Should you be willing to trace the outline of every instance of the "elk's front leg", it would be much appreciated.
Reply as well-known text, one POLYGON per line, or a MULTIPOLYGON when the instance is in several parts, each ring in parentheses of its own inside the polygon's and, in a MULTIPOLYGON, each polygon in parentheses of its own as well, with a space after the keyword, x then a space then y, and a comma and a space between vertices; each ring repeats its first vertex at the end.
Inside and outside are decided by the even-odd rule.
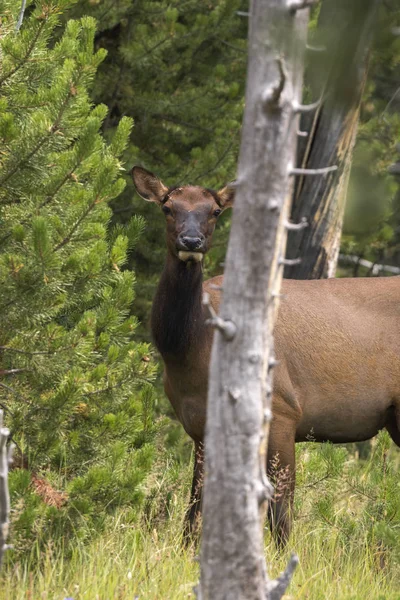
POLYGON ((190 500, 190 503, 185 518, 184 539, 186 543, 189 543, 198 529, 201 512, 201 506, 203 485, 204 453, 203 444, 195 442, 195 454, 193 476, 190 500))
POLYGON ((272 534, 278 548, 282 548, 287 544, 291 529, 292 510, 295 484, 295 423, 286 418, 275 415, 272 421, 268 440, 267 473, 274 487, 274 494, 268 508, 268 518, 272 534))

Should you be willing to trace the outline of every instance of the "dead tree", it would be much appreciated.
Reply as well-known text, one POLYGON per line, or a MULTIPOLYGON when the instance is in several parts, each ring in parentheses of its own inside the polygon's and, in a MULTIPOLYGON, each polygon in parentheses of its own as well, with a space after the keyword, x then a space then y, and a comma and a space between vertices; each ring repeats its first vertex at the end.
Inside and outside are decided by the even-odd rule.
POLYGON ((310 226, 306 229, 292 232, 288 236, 287 255, 290 259, 301 255, 303 262, 286 266, 284 277, 296 279, 315 279, 334 276, 338 259, 346 196, 354 144, 358 127, 361 100, 366 80, 369 53, 379 0, 323 0, 321 7, 316 35, 316 44, 308 47, 310 55, 307 83, 313 94, 323 99, 316 109, 302 117, 301 128, 306 137, 301 138, 298 164, 305 169, 316 169, 328 163, 338 164, 338 170, 325 179, 300 177, 296 185, 291 218, 295 221, 307 220, 310 226))
POLYGON ((3 427, 3 411, 0 409, 0 567, 5 552, 8 547, 6 542, 8 537, 9 521, 10 503, 8 487, 8 468, 11 462, 12 454, 12 445, 9 446, 8 451, 6 445, 9 434, 9 430, 3 427))
MULTIPOLYGON (((299 115, 310 108, 301 104, 303 56, 306 40, 310 0, 253 0, 250 10, 249 53, 245 111, 239 161, 236 197, 225 269, 222 304, 219 316, 212 315, 211 323, 216 329, 212 351, 207 412, 203 536, 201 555, 201 579, 197 596, 203 600, 278 599, 283 595, 297 560, 294 556, 281 580, 269 581, 263 551, 263 526, 266 502, 272 493, 265 471, 268 426, 271 416, 272 371, 274 364, 273 340, 272 331, 279 295, 285 252, 287 229, 303 228, 305 223, 293 224, 288 221, 293 180, 298 170, 294 168, 299 115)), ((321 169, 302 173, 320 177, 335 166, 321 169)))

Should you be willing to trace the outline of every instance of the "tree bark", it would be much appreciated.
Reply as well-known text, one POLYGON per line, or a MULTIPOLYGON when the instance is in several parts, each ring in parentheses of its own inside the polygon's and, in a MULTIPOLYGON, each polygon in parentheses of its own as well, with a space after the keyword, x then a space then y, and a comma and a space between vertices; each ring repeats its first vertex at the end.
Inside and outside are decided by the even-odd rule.
POLYGON ((361 101, 367 74, 368 57, 379 0, 324 0, 318 20, 317 35, 317 47, 324 47, 325 51, 313 53, 315 59, 310 61, 308 83, 313 95, 324 98, 320 107, 312 114, 304 115, 300 129, 309 133, 300 148, 298 163, 304 168, 313 169, 329 164, 338 166, 338 170, 331 173, 326 180, 311 178, 300 178, 296 186, 291 218, 295 221, 305 219, 310 227, 289 233, 287 253, 289 258, 302 257, 301 263, 285 267, 284 277, 296 279, 314 279, 334 276, 338 259, 347 190, 353 151, 358 125, 361 101))
POLYGON ((8 486, 8 468, 11 461, 12 446, 11 445, 8 451, 6 445, 9 434, 9 430, 3 427, 3 411, 0 409, 0 568, 1 566, 3 557, 7 547, 6 541, 8 536, 10 504, 8 486))
POLYGON ((239 161, 236 198, 225 268, 222 304, 219 317, 213 319, 216 329, 211 359, 205 449, 205 473, 203 533, 201 556, 201 579, 197 596, 203 600, 279 599, 283 593, 296 562, 293 558, 285 575, 276 581, 268 580, 263 548, 263 528, 266 502, 272 492, 265 471, 268 424, 271 418, 272 368, 274 361, 272 331, 279 293, 286 240, 285 220, 289 213, 293 182, 291 171, 295 158, 298 118, 295 105, 300 103, 303 68, 303 53, 307 34, 308 8, 296 11, 289 0, 253 0, 250 11, 249 52, 245 111, 239 161))

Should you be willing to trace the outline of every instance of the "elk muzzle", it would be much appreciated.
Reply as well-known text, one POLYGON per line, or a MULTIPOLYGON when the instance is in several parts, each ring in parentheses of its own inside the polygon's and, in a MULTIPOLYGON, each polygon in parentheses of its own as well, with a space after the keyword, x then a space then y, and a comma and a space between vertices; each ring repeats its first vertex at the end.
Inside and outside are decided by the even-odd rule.
POLYGON ((177 239, 176 247, 178 252, 179 259, 185 262, 191 260, 195 262, 201 262, 206 251, 205 236, 200 233, 196 235, 181 234, 177 239))

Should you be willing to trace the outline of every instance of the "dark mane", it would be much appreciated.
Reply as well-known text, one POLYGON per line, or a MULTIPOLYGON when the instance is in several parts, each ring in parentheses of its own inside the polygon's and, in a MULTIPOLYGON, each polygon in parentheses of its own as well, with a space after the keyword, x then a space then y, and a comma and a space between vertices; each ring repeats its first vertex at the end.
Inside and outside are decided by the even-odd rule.
POLYGON ((204 320, 202 302, 202 273, 201 266, 196 263, 186 263, 180 261, 172 268, 167 264, 162 274, 153 304, 151 321, 152 335, 159 352, 163 355, 184 359, 195 343, 199 342, 204 332, 204 320))

